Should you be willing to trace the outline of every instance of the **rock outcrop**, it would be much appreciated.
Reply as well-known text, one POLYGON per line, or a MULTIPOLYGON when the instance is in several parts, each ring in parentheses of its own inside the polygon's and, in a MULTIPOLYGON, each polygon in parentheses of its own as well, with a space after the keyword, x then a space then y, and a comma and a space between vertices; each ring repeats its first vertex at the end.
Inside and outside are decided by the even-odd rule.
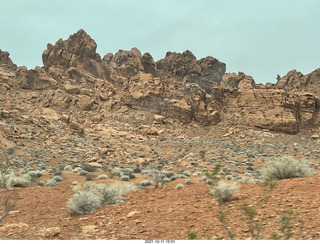
POLYGON ((0 67, 7 70, 16 70, 17 66, 17 65, 13 63, 9 56, 11 55, 8 52, 4 51, 3 52, 0 48, 0 67))
POLYGON ((37 67, 35 69, 27 70, 23 70, 25 71, 20 73, 20 84, 23 89, 31 89, 42 90, 56 87, 59 83, 51 77, 43 68, 37 67))
POLYGON ((37 106, 53 109, 59 113, 54 117, 59 117, 69 125, 70 129, 81 134, 90 126, 88 121, 98 124, 102 122, 107 118, 113 118, 113 113, 121 117, 121 113, 129 113, 128 110, 149 113, 151 118, 154 114, 186 123, 195 122, 205 126, 220 123, 249 125, 261 128, 290 133, 298 133, 301 129, 316 126, 320 123, 319 104, 320 88, 320 68, 307 75, 294 70, 282 77, 278 77, 277 84, 256 84, 252 77, 241 72, 225 74, 226 70, 226 65, 215 58, 209 56, 198 60, 192 52, 188 50, 182 53, 168 52, 165 57, 156 62, 149 53, 142 54, 136 47, 129 50, 119 50, 116 54, 108 53, 102 57, 96 52, 97 44, 84 30, 80 30, 65 40, 60 39, 53 45, 49 43, 42 56, 44 66, 28 70, 24 67, 17 67, 11 60, 8 53, 0 50, 0 91, 3 95, 14 87, 25 89, 38 104, 37 106))
POLYGON ((320 81, 320 68, 306 75, 304 75, 300 72, 296 70, 289 71, 286 75, 280 78, 276 84, 279 89, 283 89, 287 92, 293 93, 300 92, 309 92, 314 94, 318 96, 320 96, 320 89, 319 85, 320 81))
POLYGON ((93 39, 82 29, 76 33, 72 35, 66 40, 59 39, 54 45, 50 44, 47 45, 47 49, 43 52, 42 57, 44 68, 49 74, 57 75, 54 73, 61 73, 71 67, 74 67, 88 72, 93 75, 97 77, 106 78, 108 74, 107 69, 103 66, 100 55, 96 51, 97 45, 93 39))
POLYGON ((252 126, 276 131, 280 131, 294 134, 299 132, 301 128, 304 128, 308 126, 316 125, 320 122, 318 118, 319 116, 319 110, 318 106, 319 100, 314 94, 304 92, 294 93, 288 93, 286 90, 279 88, 279 84, 274 85, 274 84, 259 85, 255 84, 253 78, 242 73, 237 74, 231 74, 225 75, 220 85, 230 91, 223 93, 223 100, 227 108, 227 113, 231 114, 229 118, 241 124, 246 123, 252 126))
POLYGON ((166 57, 162 59, 157 62, 157 67, 161 78, 166 78, 172 76, 179 78, 184 79, 185 83, 195 83, 208 92, 210 92, 212 85, 220 82, 226 70, 226 65, 213 57, 209 57, 198 60, 197 61, 196 57, 188 50, 182 53, 171 52, 167 52, 166 57))

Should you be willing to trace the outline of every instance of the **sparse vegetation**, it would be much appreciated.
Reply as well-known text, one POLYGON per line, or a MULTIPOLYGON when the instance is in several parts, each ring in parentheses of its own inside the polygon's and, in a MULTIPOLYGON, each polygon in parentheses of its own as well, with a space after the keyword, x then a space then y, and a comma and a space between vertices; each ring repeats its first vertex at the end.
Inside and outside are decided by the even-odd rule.
POLYGON ((269 161, 267 165, 262 169, 262 174, 263 178, 274 180, 275 179, 277 180, 294 178, 301 177, 308 177, 314 175, 314 173, 311 168, 309 163, 305 160, 295 160, 294 158, 286 156, 283 156, 283 157, 269 161))
POLYGON ((304 225, 304 221, 301 220, 299 216, 299 212, 293 210, 293 208, 289 207, 285 209, 286 214, 282 216, 280 220, 277 222, 280 222, 280 229, 281 234, 276 233, 272 233, 270 239, 277 240, 281 240, 281 239, 285 240, 289 240, 292 238, 293 234, 293 230, 295 227, 300 229, 299 234, 301 234, 303 230, 304 225))
POLYGON ((219 203, 229 201, 234 195, 238 188, 238 184, 236 183, 230 183, 222 182, 218 182, 217 185, 213 186, 210 190, 210 192, 215 198, 219 203))
POLYGON ((187 231, 187 239, 190 240, 196 240, 197 238, 197 232, 193 230, 189 229, 187 231))
POLYGON ((71 215, 79 215, 86 214, 92 212, 97 209, 102 205, 110 205, 120 203, 122 200, 122 195, 128 192, 137 188, 132 184, 128 183, 126 184, 116 183, 110 186, 101 184, 89 183, 82 186, 79 191, 74 194, 72 198, 70 198, 67 204, 68 209, 71 215))
POLYGON ((158 170, 151 170, 148 174, 148 175, 153 182, 154 182, 155 186, 155 188, 162 187, 169 181, 166 180, 167 178, 164 173, 158 170))
POLYGON ((69 200, 67 204, 67 208, 71 216, 72 215, 81 215, 90 213, 101 207, 102 201, 102 199, 100 195, 95 192, 80 190, 72 196, 69 200))
POLYGON ((151 185, 151 182, 148 180, 142 180, 139 185, 142 187, 146 187, 151 185))
POLYGON ((86 175, 85 176, 85 181, 93 181, 96 177, 96 175, 92 174, 88 174, 86 175))
POLYGON ((0 200, 2 204, 3 208, 3 211, 0 212, 0 225, 1 223, 15 207, 18 199, 17 194, 13 192, 14 193, 12 193, 5 197, 3 196, 1 197, 0 195, 0 200))
POLYGON ((106 174, 102 174, 98 176, 99 181, 100 180, 107 179, 108 178, 106 174))
POLYGON ((183 189, 184 187, 184 185, 180 183, 181 184, 177 184, 176 187, 176 189, 183 189))

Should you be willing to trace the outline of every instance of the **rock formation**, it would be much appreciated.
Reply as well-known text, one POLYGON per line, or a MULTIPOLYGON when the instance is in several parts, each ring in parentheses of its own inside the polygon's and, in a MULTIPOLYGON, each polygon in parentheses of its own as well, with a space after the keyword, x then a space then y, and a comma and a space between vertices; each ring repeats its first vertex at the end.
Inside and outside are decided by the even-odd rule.
POLYGON ((168 52, 165 57, 156 62, 149 53, 142 54, 136 47, 129 50, 120 50, 114 54, 108 53, 102 57, 96 52, 97 44, 84 30, 80 30, 65 40, 60 39, 53 45, 49 43, 42 56, 44 66, 28 70, 24 67, 18 67, 10 60, 8 52, 0 51, 0 92, 4 94, 13 87, 26 90, 26 97, 29 91, 32 97, 37 97, 37 106, 55 109, 63 121, 67 121, 74 131, 84 132, 83 128, 89 127, 88 120, 97 123, 107 118, 112 118, 114 114, 120 114, 124 111, 143 111, 152 115, 156 114, 165 118, 172 118, 187 124, 193 121, 205 126, 220 123, 249 125, 261 128, 290 133, 297 133, 302 129, 318 125, 320 121, 319 110, 319 98, 320 68, 307 75, 294 70, 283 77, 279 77, 276 84, 256 84, 252 77, 241 72, 225 74, 226 65, 213 57, 208 57, 197 60, 195 56, 188 50, 182 53, 168 52))

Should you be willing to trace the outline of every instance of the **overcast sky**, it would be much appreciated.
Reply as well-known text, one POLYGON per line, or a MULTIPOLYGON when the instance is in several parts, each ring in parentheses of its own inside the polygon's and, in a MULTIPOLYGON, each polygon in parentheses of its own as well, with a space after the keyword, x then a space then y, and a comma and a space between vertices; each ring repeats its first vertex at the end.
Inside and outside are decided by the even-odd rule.
POLYGON ((0 0, 1 11, 0 18, 0 49, 8 51, 13 62, 20 66, 24 65, 31 69, 37 66, 43 66, 41 56, 48 42, 53 44, 60 38, 66 39, 70 35, 83 28, 98 44, 97 52, 103 57, 108 52, 116 53, 119 49, 129 50, 133 47, 140 49, 142 53, 149 52, 156 61, 163 58, 167 51, 182 52, 187 49, 193 52, 197 59, 208 56, 212 56, 227 64, 227 72, 236 72, 241 71, 253 76, 257 83, 276 82, 276 74, 285 75, 289 70, 296 69, 306 74, 320 67, 320 0, 173 0, 27 0, 0 0))

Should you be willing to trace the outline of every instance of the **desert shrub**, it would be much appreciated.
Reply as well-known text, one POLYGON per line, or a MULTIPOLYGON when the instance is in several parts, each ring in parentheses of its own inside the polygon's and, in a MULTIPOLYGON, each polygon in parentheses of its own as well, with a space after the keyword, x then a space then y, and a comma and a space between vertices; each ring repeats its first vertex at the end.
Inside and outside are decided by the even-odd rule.
POLYGON ((62 176, 63 173, 62 172, 60 169, 55 169, 54 171, 54 175, 57 176, 62 176))
POLYGON ((151 170, 148 174, 148 175, 150 178, 155 184, 155 188, 159 187, 163 187, 166 182, 168 182, 164 179, 167 178, 164 173, 158 170, 151 170))
POLYGON ((164 171, 163 169, 162 174, 166 175, 165 176, 165 177, 170 178, 174 175, 174 173, 170 171, 164 171))
POLYGON ((75 168, 70 172, 74 173, 78 173, 83 169, 81 167, 77 167, 75 168))
POLYGON ((87 171, 82 169, 78 174, 81 175, 86 175, 88 172, 87 171))
POLYGON ((108 175, 103 174, 101 175, 99 175, 98 178, 100 180, 109 178, 106 176, 108 175))
POLYGON ((238 181, 240 184, 253 184, 257 182, 257 181, 249 177, 246 176, 242 178, 238 181))
POLYGON ((87 181, 91 181, 95 179, 96 177, 96 175, 92 174, 88 174, 85 176, 85 180, 87 181))
POLYGON ((39 178, 44 174, 40 171, 30 171, 26 174, 30 177, 33 178, 39 178))
POLYGON ((217 184, 210 189, 210 193, 215 197, 218 202, 225 202, 231 199, 237 190, 238 186, 238 184, 236 183, 230 183, 222 182, 218 182, 217 184))
POLYGON ((126 183, 126 184, 118 182, 110 186, 108 185, 91 183, 90 185, 89 183, 82 186, 80 190, 83 191, 93 192, 101 197, 102 201, 102 204, 107 205, 116 204, 121 202, 122 200, 122 195, 128 192, 128 191, 135 190, 136 188, 134 184, 126 183))
POLYGON ((122 181, 129 181, 130 179, 131 178, 127 175, 122 175, 120 179, 122 181))
POLYGON ((176 186, 176 189, 180 189, 184 188, 184 185, 180 183, 181 184, 177 184, 176 186))
POLYGON ((71 215, 81 215, 90 213, 94 211, 100 207, 102 203, 102 199, 100 195, 95 192, 89 191, 85 191, 81 190, 76 193, 68 200, 67 207, 68 210, 71 215))
POLYGON ((121 196, 117 190, 107 185, 98 185, 96 189, 96 192, 100 195, 102 199, 102 203, 105 205, 111 205, 116 204, 121 202, 122 200, 121 196))
POLYGON ((72 171, 73 169, 74 168, 70 165, 68 165, 64 167, 64 170, 67 171, 72 171))
POLYGON ((29 186, 30 182, 30 181, 27 177, 23 177, 17 176, 11 172, 11 173, 8 174, 4 172, 0 172, 0 188, 4 188, 8 190, 12 190, 12 187, 25 187, 29 186))
POLYGON ((55 176, 51 179, 57 182, 59 182, 63 180, 63 178, 61 176, 57 175, 55 176))
POLYGON ((120 195, 126 194, 128 192, 134 190, 138 189, 137 188, 133 183, 127 183, 117 182, 115 183, 110 186, 113 190, 114 188, 118 193, 120 195))
POLYGON ((84 165, 83 164, 82 169, 88 172, 96 172, 97 170, 97 168, 95 167, 93 167, 89 165, 84 165))
POLYGON ((0 171, 0 188, 4 188, 10 190, 11 190, 12 184, 11 185, 12 175, 10 174, 6 174, 6 172, 4 171, 0 171))
POLYGON ((283 157, 269 161, 266 166, 262 169, 261 173, 263 178, 274 180, 273 179, 281 180, 279 179, 285 179, 301 177, 305 177, 312 176, 314 173, 311 168, 309 163, 307 161, 303 160, 298 161, 291 157, 285 156, 283 156, 283 157))
POLYGON ((116 167, 112 169, 111 172, 112 177, 115 176, 119 176, 120 177, 123 173, 121 169, 117 167, 116 167))
POLYGON ((0 199, 1 205, 5 208, 0 210, 2 210, 0 214, 0 225, 1 223, 15 207, 18 199, 18 197, 16 193, 12 193, 6 197, 4 197, 0 195, 0 199))
POLYGON ((46 184, 47 187, 55 187, 57 182, 55 180, 51 179, 47 181, 46 184))
POLYGON ((16 187, 25 187, 29 186, 30 182, 30 180, 24 177, 12 176, 11 182, 11 186, 16 187))
POLYGON ((196 240, 197 238, 197 232, 190 229, 188 229, 187 232, 187 239, 190 240, 196 240))
POLYGON ((192 181, 190 179, 186 179, 185 184, 192 184, 192 181))
POLYGON ((44 181, 38 181, 37 184, 39 186, 44 186, 44 181))
POLYGON ((152 183, 148 180, 142 180, 139 185, 142 187, 150 186, 151 184, 152 183))

